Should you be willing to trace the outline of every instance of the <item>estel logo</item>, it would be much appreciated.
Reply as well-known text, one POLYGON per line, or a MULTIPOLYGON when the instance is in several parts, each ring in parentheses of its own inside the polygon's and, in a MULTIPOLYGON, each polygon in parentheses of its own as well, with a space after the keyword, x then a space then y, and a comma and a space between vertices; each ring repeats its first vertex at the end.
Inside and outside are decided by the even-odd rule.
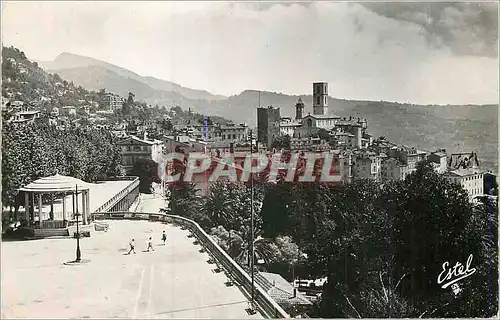
POLYGON ((438 276, 437 283, 444 289, 451 286, 454 293, 456 296, 460 291, 460 289, 456 283, 470 276, 476 272, 476 268, 470 268, 472 261, 473 256, 471 253, 468 258, 465 266, 458 262, 453 267, 449 267, 450 264, 447 261, 442 264, 442 272, 438 276))

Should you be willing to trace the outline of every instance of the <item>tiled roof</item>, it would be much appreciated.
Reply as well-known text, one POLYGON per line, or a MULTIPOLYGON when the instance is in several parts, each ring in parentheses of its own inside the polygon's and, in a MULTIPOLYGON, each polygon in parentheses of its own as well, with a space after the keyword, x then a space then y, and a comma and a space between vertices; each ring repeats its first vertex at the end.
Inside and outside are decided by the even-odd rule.
POLYGON ((294 298, 294 289, 292 284, 278 274, 264 272, 260 272, 255 275, 255 280, 269 295, 272 298, 279 304, 292 304, 311 305, 312 303, 304 296, 297 291, 294 298))
POLYGON ((461 176, 461 177, 479 174, 485 173, 482 170, 470 168, 471 169, 459 169, 451 171, 448 172, 447 175, 452 175, 461 176))
POLYGON ((386 162, 394 162, 401 167, 406 167, 406 166, 403 162, 398 159, 394 158, 388 158, 383 160, 384 164, 386 162))
POLYGON ((337 126, 361 126, 361 124, 356 121, 352 120, 341 120, 336 123, 337 126))
POLYGON ((355 135, 351 133, 342 132, 338 132, 334 134, 337 136, 345 136, 354 137, 355 135))
POLYGON ((126 140, 128 139, 136 141, 144 144, 153 145, 160 143, 162 143, 163 142, 158 140, 152 141, 143 140, 135 136, 131 135, 129 137, 128 135, 127 139, 120 141, 119 143, 122 144, 126 143, 126 140))
POLYGON ((446 153, 442 152, 435 152, 431 154, 438 156, 439 157, 445 157, 447 156, 446 153))
POLYGON ((311 117, 317 119, 340 119, 340 117, 332 114, 330 115, 319 115, 309 114, 304 117, 304 118, 311 117))
POLYGON ((296 122, 280 122, 279 126, 280 125, 282 127, 295 127, 300 126, 303 124, 296 122))
POLYGON ((33 115, 41 112, 37 110, 34 111, 22 111, 15 113, 18 115, 33 115))

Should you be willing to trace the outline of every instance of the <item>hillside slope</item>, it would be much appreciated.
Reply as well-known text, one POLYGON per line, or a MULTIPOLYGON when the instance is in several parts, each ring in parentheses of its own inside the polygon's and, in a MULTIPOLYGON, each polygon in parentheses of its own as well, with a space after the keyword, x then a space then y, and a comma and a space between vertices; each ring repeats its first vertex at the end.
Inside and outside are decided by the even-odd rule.
POLYGON ((42 67, 49 72, 56 73, 63 75, 68 79, 82 85, 85 82, 98 90, 97 86, 105 86, 103 88, 107 88, 113 85, 117 87, 114 91, 120 94, 123 92, 134 91, 127 87, 128 81, 133 81, 137 90, 133 92, 138 96, 142 96, 145 99, 153 99, 157 96, 164 96, 168 97, 170 92, 174 98, 176 93, 189 99, 201 99, 210 101, 224 99, 225 97, 212 94, 203 90, 196 90, 184 87, 172 82, 159 79, 152 77, 143 77, 129 70, 97 59, 69 53, 62 53, 50 62, 39 62, 42 67), (95 74, 91 73, 96 70, 105 70, 113 72, 114 76, 109 78, 102 72, 95 74), (117 82, 123 86, 118 87, 113 81, 116 81, 118 77, 124 78, 117 82), (162 93, 155 93, 158 91, 165 91, 162 93), (142 86, 137 85, 140 82, 142 86))
POLYGON ((77 106, 87 104, 92 104, 89 102, 99 100, 99 93, 94 91, 90 91, 69 81, 63 79, 56 75, 48 73, 38 66, 38 64, 29 60, 23 52, 13 47, 2 47, 2 96, 12 100, 20 100, 35 106, 42 108, 46 108, 59 107, 68 105, 77 106))

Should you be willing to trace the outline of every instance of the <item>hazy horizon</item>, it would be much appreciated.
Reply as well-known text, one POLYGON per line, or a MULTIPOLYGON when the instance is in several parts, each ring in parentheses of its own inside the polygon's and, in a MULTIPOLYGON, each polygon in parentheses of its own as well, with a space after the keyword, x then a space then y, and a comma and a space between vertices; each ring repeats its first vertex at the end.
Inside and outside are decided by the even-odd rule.
POLYGON ((51 61, 63 52, 90 57, 128 69, 142 76, 149 76, 177 83, 182 86, 228 96, 239 94, 245 90, 260 90, 295 95, 310 94, 312 82, 329 82, 329 95, 336 98, 354 100, 379 100, 428 105, 498 104, 499 70, 498 47, 498 3, 454 3, 354 3, 320 2, 303 3, 153 2, 15 2, 3 1, 2 6, 2 39, 4 46, 14 46, 24 51, 30 60, 51 61))

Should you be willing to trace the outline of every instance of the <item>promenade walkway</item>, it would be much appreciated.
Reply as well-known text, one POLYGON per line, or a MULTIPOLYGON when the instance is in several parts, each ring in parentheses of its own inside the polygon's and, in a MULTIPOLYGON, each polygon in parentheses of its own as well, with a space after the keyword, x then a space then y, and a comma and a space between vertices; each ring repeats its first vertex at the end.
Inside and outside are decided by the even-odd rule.
MULTIPOLYGON (((208 254, 199 252, 200 246, 193 244, 194 238, 188 238, 188 232, 172 225, 145 221, 107 221, 110 227, 108 232, 93 232, 92 237, 81 239, 82 258, 92 260, 86 264, 75 266, 67 266, 62 264, 75 258, 75 239, 47 239, 34 241, 2 242, 2 318, 135 318, 152 319, 175 318, 262 318, 261 314, 247 315, 248 300, 236 286, 227 287, 225 274, 212 272, 215 266, 207 263, 208 254), (137 254, 125 255, 129 239, 135 238, 137 254), (153 237, 155 252, 143 252, 146 248, 146 241, 149 236, 153 237), (163 230, 167 231, 168 239, 166 246, 161 245, 160 237, 163 230)), ((163 200, 151 195, 142 195, 139 211, 158 211, 163 205, 163 200)))

